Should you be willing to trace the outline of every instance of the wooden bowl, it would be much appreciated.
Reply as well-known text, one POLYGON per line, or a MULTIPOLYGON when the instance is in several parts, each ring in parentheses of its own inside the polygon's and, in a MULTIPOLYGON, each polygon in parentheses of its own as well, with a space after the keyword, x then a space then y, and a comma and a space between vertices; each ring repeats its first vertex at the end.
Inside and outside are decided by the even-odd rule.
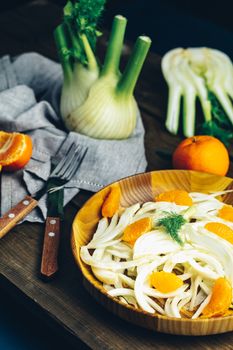
MULTIPOLYGON (((165 316, 153 315, 124 304, 116 298, 110 297, 102 287, 102 283, 97 280, 89 267, 80 259, 80 247, 87 244, 91 239, 100 218, 100 208, 109 189, 106 187, 89 199, 77 214, 74 220, 72 228, 72 249, 75 259, 83 274, 83 282, 85 287, 90 294, 107 309, 122 318, 132 323, 155 331, 174 334, 187 335, 207 335, 228 332, 233 330, 233 316, 229 316, 209 319, 198 319, 194 320, 181 318, 181 319, 167 317, 165 316)), ((123 179, 115 183, 119 185, 121 190, 121 207, 127 207, 138 202, 142 203, 153 200, 154 196, 162 192, 173 189, 183 189, 189 192, 201 192, 206 193, 210 191, 221 191, 227 189, 233 189, 233 180, 229 178, 199 172, 180 170, 167 170, 165 171, 156 171, 140 174, 123 179)), ((233 204, 233 193, 228 193, 223 197, 224 203, 233 204)))

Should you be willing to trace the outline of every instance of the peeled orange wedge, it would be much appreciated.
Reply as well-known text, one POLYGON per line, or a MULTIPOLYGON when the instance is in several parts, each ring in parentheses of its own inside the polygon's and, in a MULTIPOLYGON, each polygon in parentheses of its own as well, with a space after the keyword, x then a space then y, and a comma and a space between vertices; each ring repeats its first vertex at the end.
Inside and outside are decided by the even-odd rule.
POLYGON ((222 277, 216 280, 214 285, 213 288, 212 295, 209 304, 204 308, 203 312, 203 316, 208 317, 212 317, 221 316, 225 314, 229 308, 231 304, 232 298, 232 288, 230 282, 226 279, 222 277))
POLYGON ((233 230, 228 226, 222 223, 218 222, 210 222, 206 224, 205 225, 205 229, 212 232, 213 233, 224 239, 232 244, 233 244, 233 230))
POLYGON ((14 171, 23 168, 27 164, 31 157, 32 153, 32 142, 31 138, 27 135, 19 133, 8 133, 0 130, 0 169, 1 167, 5 170, 10 171, 14 171))
POLYGON ((174 291, 181 287, 183 284, 183 282, 176 274, 168 272, 162 271, 158 272, 158 271, 154 272, 153 272, 150 278, 151 285, 159 291, 163 293, 169 293, 174 291))
POLYGON ((150 231, 152 227, 152 219, 148 217, 147 217, 140 219, 129 225, 125 228, 123 235, 122 240, 129 243, 129 244, 133 245, 140 236, 150 231))
POLYGON ((188 206, 192 206, 193 202, 187 191, 176 189, 175 190, 171 190, 166 192, 161 193, 157 196, 155 197, 155 201, 157 202, 159 201, 172 202, 178 205, 188 206))
POLYGON ((115 185, 110 187, 110 190, 103 203, 101 211, 103 217, 109 218, 113 217, 115 213, 119 210, 120 205, 120 201, 121 193, 119 186, 115 185))
POLYGON ((233 207, 230 205, 225 205, 219 210, 218 214, 218 218, 219 217, 225 220, 233 222, 233 207))

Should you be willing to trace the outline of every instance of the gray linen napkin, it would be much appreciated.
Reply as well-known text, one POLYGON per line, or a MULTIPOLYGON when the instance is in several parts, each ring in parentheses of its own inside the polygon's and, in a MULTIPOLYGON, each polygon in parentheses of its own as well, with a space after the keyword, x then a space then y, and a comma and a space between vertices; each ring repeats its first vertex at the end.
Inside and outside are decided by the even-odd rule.
MULTIPOLYGON (((99 140, 77 133, 65 131, 59 113, 59 105, 62 82, 62 73, 60 65, 36 53, 27 53, 14 58, 5 55, 0 61, 0 129, 9 132, 15 131, 27 133, 33 138, 33 155, 25 169, 12 174, 2 173, 1 182, 1 215, 7 211, 27 194, 31 194, 40 189, 48 177, 51 169, 51 156, 56 163, 64 155, 72 142, 87 146, 88 151, 75 177, 66 185, 64 197, 65 205, 82 189, 96 192, 106 185, 123 177, 144 171, 147 166, 144 149, 144 130, 140 116, 138 116, 136 129, 131 137, 126 140, 99 140)), ((40 200, 39 207, 26 217, 26 220, 33 222, 43 222, 46 216, 46 203, 45 197, 40 200)))

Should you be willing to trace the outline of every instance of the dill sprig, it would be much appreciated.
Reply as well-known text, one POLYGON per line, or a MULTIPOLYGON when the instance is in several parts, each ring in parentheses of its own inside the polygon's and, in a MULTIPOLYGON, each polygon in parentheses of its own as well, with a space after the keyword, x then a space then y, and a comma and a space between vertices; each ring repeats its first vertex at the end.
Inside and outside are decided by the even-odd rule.
POLYGON ((157 226, 163 226, 163 227, 167 233, 171 236, 171 238, 181 245, 183 245, 183 242, 179 236, 179 231, 183 225, 187 222, 182 215, 174 213, 168 213, 168 215, 162 218, 158 221, 157 226))

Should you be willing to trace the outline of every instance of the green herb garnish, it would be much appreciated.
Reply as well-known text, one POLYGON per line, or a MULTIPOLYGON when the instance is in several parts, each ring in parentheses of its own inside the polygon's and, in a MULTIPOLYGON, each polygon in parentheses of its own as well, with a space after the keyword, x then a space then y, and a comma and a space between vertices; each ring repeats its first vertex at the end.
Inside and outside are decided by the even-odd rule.
POLYGON ((182 215, 174 213, 169 213, 169 214, 158 221, 157 226, 163 226, 165 230, 172 238, 174 240, 181 245, 183 245, 183 242, 179 236, 179 231, 183 225, 187 222, 182 215))
POLYGON ((220 139, 226 146, 228 146, 230 141, 233 137, 233 132, 232 125, 224 110, 216 97, 213 92, 209 91, 208 92, 208 100, 210 101, 211 107, 211 119, 204 122, 201 127, 200 129, 200 133, 207 135, 211 135, 216 137, 220 139))

